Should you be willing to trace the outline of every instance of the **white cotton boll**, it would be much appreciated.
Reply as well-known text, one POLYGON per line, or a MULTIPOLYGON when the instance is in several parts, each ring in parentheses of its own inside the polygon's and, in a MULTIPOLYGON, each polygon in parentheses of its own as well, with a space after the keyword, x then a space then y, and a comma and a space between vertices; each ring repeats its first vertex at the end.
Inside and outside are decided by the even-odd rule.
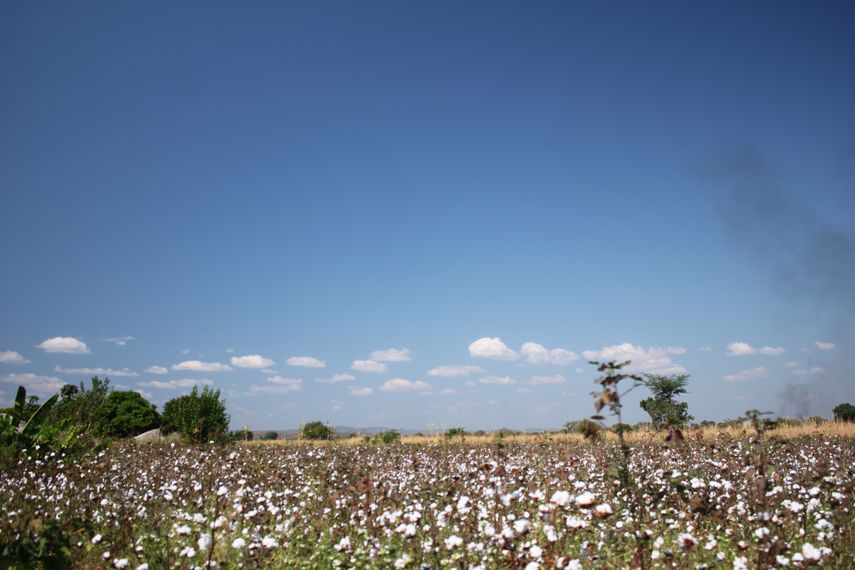
POLYGON ((550 502, 562 507, 566 506, 572 501, 572 497, 568 491, 557 491, 551 496, 550 502))
POLYGON ((232 547, 233 548, 238 549, 242 549, 246 546, 246 542, 244 538, 239 537, 235 539, 234 539, 231 545, 232 547))
POLYGON ((577 506, 585 508, 593 506, 596 499, 595 495, 590 492, 586 491, 576 497, 575 501, 577 506))

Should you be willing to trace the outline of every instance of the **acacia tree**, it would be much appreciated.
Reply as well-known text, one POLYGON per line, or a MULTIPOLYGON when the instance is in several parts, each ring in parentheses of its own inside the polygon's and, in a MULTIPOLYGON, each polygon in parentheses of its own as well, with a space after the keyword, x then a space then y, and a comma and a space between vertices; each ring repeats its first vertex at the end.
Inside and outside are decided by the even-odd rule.
POLYGON ((687 403, 675 401, 675 397, 685 393, 689 375, 673 375, 669 376, 648 374, 643 376, 643 384, 652 392, 652 397, 644 399, 640 403, 641 408, 650 415, 652 424, 655 429, 665 429, 680 428, 692 421, 693 416, 689 415, 687 403))
POLYGON ((314 421, 303 425, 300 430, 300 436, 302 439, 313 440, 327 440, 332 439, 333 431, 331 427, 320 421, 314 421))

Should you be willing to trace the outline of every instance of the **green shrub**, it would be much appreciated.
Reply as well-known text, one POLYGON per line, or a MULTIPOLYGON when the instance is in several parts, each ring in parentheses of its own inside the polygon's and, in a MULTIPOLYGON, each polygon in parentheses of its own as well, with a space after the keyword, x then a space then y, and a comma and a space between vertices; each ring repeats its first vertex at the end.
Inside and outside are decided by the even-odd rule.
POLYGON ((312 440, 327 440, 332 439, 333 433, 332 428, 320 421, 314 421, 303 425, 300 429, 300 435, 301 439, 312 440))
POLYGON ((454 427, 448 429, 444 434, 447 439, 451 439, 456 437, 463 438, 466 434, 465 430, 461 427, 454 427))
POLYGON ((274 431, 266 431, 261 437, 262 440, 270 441, 277 440, 278 438, 278 433, 274 431))
POLYGON ((156 428, 160 426, 160 417, 154 405, 150 403, 138 393, 134 391, 114 391, 109 394, 101 406, 95 410, 95 432, 99 435, 114 437, 127 437, 137 435, 156 428))
POLYGON ((220 400, 220 391, 211 389, 206 386, 200 392, 195 385, 190 393, 166 402, 162 416, 162 429, 165 434, 176 432, 188 443, 203 443, 211 441, 222 442, 228 439, 228 427, 229 417, 226 413, 225 402, 220 400))
POLYGON ((384 444, 392 444, 401 441, 401 434, 394 430, 387 430, 376 435, 376 439, 380 442, 384 444))
POLYGON ((855 406, 849 403, 841 403, 833 409, 833 414, 835 419, 842 421, 855 422, 855 406))

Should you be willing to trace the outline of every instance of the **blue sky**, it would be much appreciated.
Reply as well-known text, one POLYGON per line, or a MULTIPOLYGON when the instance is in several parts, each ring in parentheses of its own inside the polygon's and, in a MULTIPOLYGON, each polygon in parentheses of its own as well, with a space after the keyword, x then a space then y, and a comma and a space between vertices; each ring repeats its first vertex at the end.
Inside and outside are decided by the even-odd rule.
MULTIPOLYGON (((113 383, 141 390, 159 404, 186 391, 192 381, 208 381, 224 393, 235 426, 288 428, 309 420, 422 429, 433 423, 471 428, 555 426, 590 414, 594 356, 632 356, 642 371, 689 373, 689 408, 699 420, 736 417, 749 408, 828 415, 836 402, 855 401, 851 328, 855 191, 855 47, 851 3, 562 3, 296 3, 6 3, 0 6, 0 237, 4 258, 0 295, 0 391, 7 402, 19 382, 43 394, 61 382, 78 382, 96 369, 110 370, 113 383), (384 364, 383 373, 352 369, 353 363, 392 348, 406 350, 384 364), (467 376, 440 376, 432 369, 468 365, 467 376), (289 357, 322 360, 323 368, 288 365, 289 357), (231 370, 212 372, 184 361, 226 364, 231 370)), ((633 400, 627 408, 630 421, 645 419, 633 400)))

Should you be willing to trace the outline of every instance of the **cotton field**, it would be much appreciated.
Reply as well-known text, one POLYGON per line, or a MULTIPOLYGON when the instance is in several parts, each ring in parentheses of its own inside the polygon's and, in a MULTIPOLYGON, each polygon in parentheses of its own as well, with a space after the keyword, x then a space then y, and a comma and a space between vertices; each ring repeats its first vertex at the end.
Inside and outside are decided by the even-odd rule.
POLYGON ((756 441, 744 438, 692 439, 675 448, 653 443, 632 445, 629 486, 618 481, 616 448, 609 443, 538 440, 485 444, 452 443, 379 445, 276 445, 191 447, 173 444, 117 445, 86 460, 66 463, 59 457, 26 460, 0 475, 0 542, 38 545, 49 532, 62 534, 77 568, 385 568, 406 569, 671 568, 852 567, 855 548, 852 502, 855 450, 851 439, 820 437, 756 441))

